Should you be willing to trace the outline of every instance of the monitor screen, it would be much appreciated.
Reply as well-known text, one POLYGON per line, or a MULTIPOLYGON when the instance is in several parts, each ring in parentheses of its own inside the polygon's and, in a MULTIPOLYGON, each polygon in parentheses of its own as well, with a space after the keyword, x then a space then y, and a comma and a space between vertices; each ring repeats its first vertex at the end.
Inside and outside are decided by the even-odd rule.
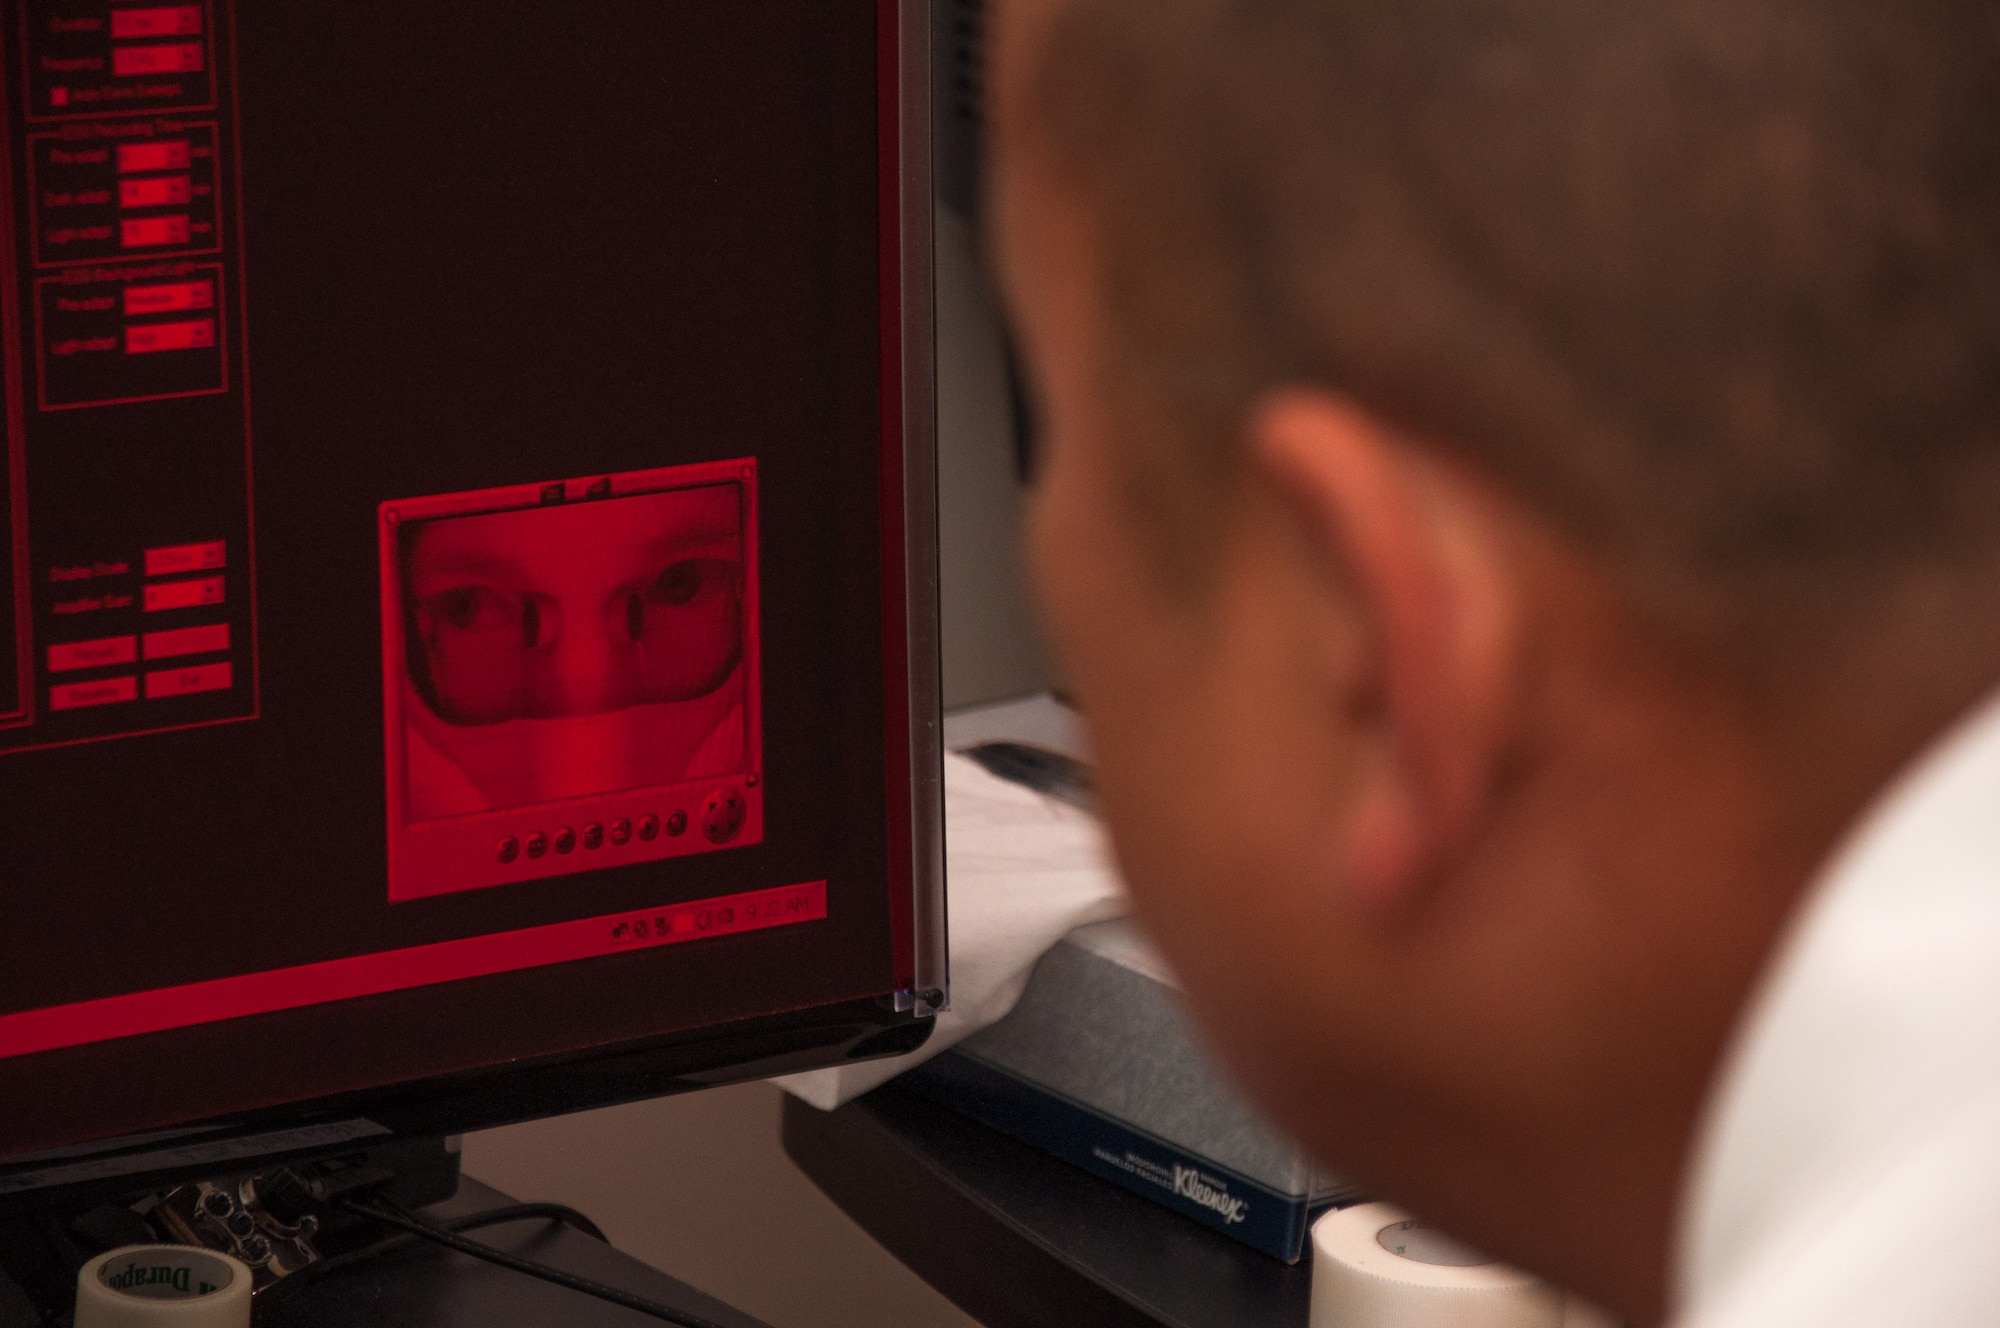
POLYGON ((0 254, 7 397, 0 499, 0 1126, 0 1157, 211 1121, 274 1123, 503 1084, 509 1073, 654 1046, 702 1045, 711 1075, 772 1054, 771 1030, 909 1020, 915 991, 940 985, 928 508, 926 232, 918 25, 897 0, 342 0, 337 5, 219 0, 6 0, 0 5, 9 234, 0 254))

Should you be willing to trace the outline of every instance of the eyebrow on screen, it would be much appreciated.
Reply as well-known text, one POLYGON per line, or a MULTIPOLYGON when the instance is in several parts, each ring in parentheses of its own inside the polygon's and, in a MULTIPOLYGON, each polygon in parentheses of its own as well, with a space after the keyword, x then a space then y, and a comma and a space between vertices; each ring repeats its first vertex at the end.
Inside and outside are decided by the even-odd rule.
MULTIPOLYGON (((494 583, 511 588, 526 588, 540 583, 535 568, 506 557, 475 550, 454 550, 424 559, 419 565, 414 558, 409 572, 415 580, 460 579, 494 583)), ((737 556, 741 551, 740 533, 731 527, 719 527, 712 530, 697 529, 666 533, 643 545, 651 561, 664 561, 681 555, 702 554, 737 556)))
POLYGON ((525 584, 533 581, 532 573, 514 560, 473 550, 455 550, 419 564, 418 555, 410 555, 409 572, 415 578, 450 577, 478 578, 512 584, 525 584))

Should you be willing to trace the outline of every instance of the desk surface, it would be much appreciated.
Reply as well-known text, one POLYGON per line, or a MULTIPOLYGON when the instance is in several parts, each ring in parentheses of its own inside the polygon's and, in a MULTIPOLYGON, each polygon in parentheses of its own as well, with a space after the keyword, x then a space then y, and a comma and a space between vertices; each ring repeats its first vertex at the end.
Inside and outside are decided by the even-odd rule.
MULTIPOLYGON (((424 1242, 331 1274, 284 1307, 272 1328, 353 1328, 380 1325, 415 1328, 661 1328, 658 1319, 424 1242)), ((697 1314, 729 1328, 769 1327, 604 1244, 558 1224, 535 1218, 467 1233, 482 1242, 697 1314)), ((508 1205, 509 1197, 468 1177, 453 1200, 426 1211, 436 1219, 508 1205)))
POLYGON ((782 1121, 785 1151, 822 1190, 893 1254, 987 1328, 1043 1328, 1048 1324, 1083 1323, 1095 1328, 1303 1328, 1309 1316, 1309 1265, 1288 1266, 891 1084, 829 1114, 787 1097, 782 1121))

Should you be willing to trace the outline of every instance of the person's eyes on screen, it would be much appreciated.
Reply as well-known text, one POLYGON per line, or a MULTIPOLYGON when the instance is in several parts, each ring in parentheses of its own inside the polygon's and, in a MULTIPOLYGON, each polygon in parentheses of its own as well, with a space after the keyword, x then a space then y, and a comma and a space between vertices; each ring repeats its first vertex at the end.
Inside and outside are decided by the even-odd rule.
POLYGON ((674 564, 662 572, 649 588, 649 594, 668 604, 679 606, 689 604, 701 591, 705 583, 713 583, 713 574, 705 576, 704 562, 713 560, 688 559, 674 564))
POLYGON ((529 662, 547 643, 553 626, 535 598, 479 582, 446 586, 417 597, 417 625, 427 666, 426 670, 441 716, 453 723, 486 723, 518 716, 526 705, 530 685, 529 662))
POLYGON ((701 557, 680 560, 664 569, 645 589, 643 598, 650 604, 676 608, 700 607, 724 600, 733 600, 739 571, 734 563, 720 558, 701 557))
POLYGON ((446 585, 418 595, 418 627, 436 710, 451 724, 478 724, 596 712, 638 704, 687 700, 708 694, 728 678, 742 654, 742 565, 732 557, 705 555, 675 558, 647 580, 617 592, 603 608, 602 626, 592 631, 587 610, 547 596, 477 581, 446 585), (592 639, 610 650, 597 654, 592 639))
POLYGON ((685 633, 696 629, 690 619, 701 611, 732 610, 737 602, 740 570, 735 563, 724 559, 703 557, 683 559, 668 566, 640 590, 630 593, 625 600, 625 629, 633 643, 643 645, 675 646, 700 648, 701 643, 685 640, 685 633))
POLYGON ((666 567, 627 601, 627 629, 644 657, 645 694, 652 700, 685 699, 704 694, 723 682, 742 654, 742 567, 733 559, 705 556, 679 559, 666 567))
POLYGON ((515 645, 532 650, 542 643, 542 614, 534 599, 483 585, 464 585, 436 593, 425 598, 424 605, 434 629, 485 640, 494 646, 515 645))

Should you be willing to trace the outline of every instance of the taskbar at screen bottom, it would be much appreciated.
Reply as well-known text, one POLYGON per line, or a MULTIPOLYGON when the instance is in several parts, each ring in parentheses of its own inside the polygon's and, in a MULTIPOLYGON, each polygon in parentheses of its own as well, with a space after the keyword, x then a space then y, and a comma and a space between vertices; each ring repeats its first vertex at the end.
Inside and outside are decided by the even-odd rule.
POLYGON ((0 1015, 0 1059, 229 1020, 687 942, 824 920, 827 916, 827 882, 818 881, 539 926, 0 1015))

